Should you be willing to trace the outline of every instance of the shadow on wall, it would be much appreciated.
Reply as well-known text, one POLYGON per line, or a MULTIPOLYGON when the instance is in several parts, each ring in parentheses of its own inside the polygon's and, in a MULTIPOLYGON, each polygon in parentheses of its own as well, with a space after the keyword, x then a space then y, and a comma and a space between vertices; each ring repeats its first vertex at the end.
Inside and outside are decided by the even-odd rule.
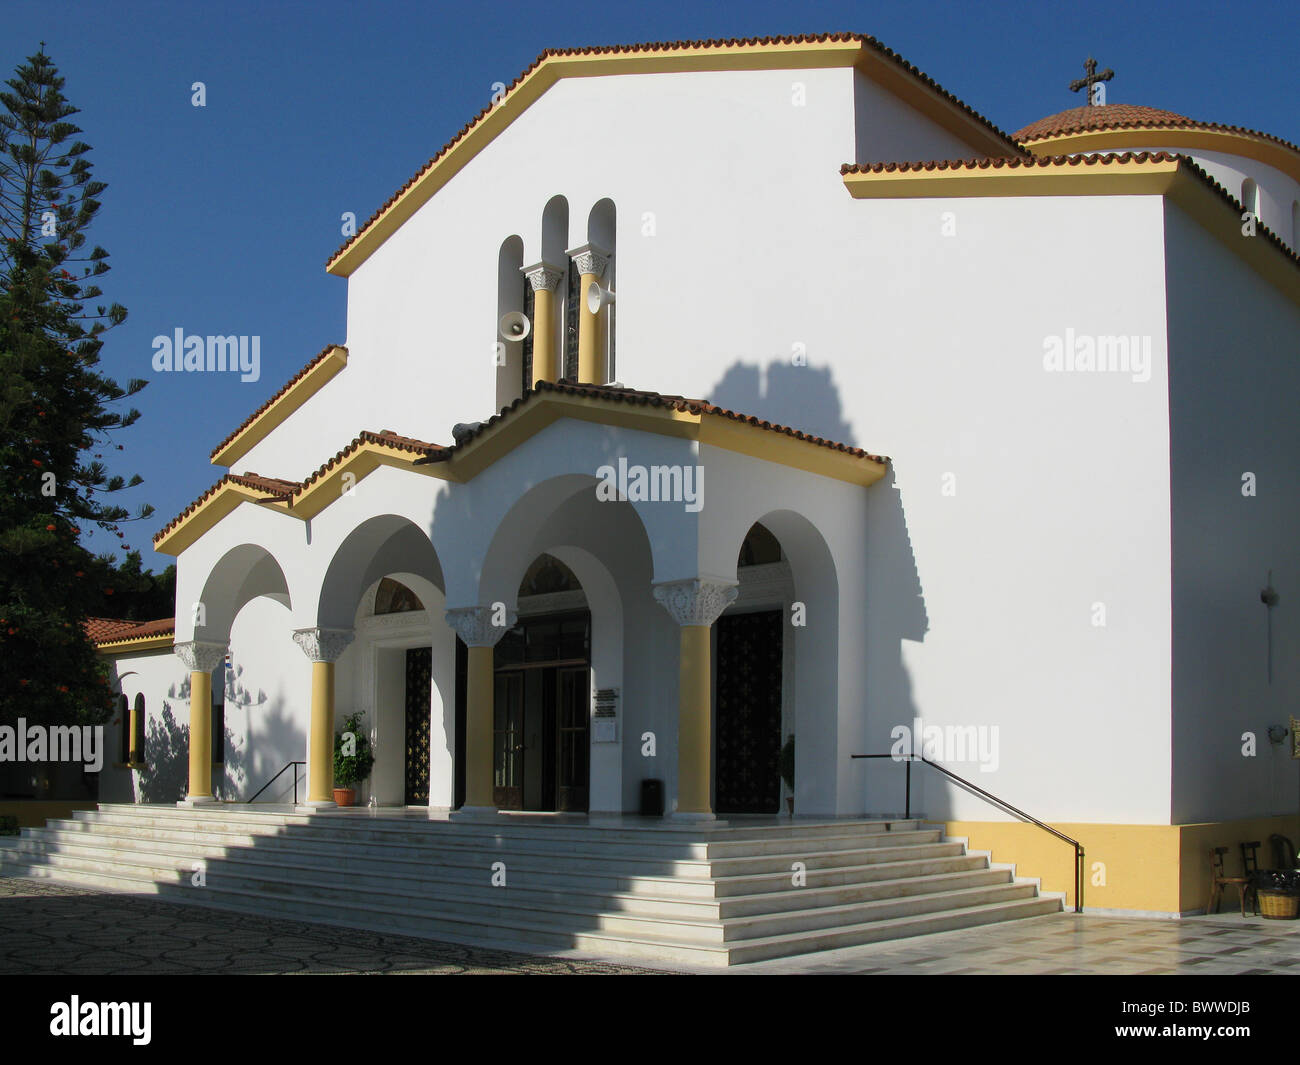
POLYGON ((777 359, 770 363, 765 370, 762 366, 738 363, 729 368, 705 398, 715 404, 852 446, 867 446, 853 439, 853 429, 843 417, 843 408, 829 368, 799 365, 777 359))
MULTIPOLYGON (((841 654, 862 656, 866 663, 867 706, 863 706, 865 749, 839 752, 843 759, 854 753, 889 753, 893 728, 911 724, 920 713, 903 659, 903 641, 923 642, 930 624, 901 492, 896 483, 897 458, 884 479, 867 489, 868 525, 866 552, 867 596, 866 647, 843 647, 841 654)), ((872 441, 857 440, 829 368, 794 364, 791 359, 775 359, 766 366, 737 363, 730 367, 707 397, 711 402, 834 441, 871 450, 872 441)), ((904 768, 888 760, 856 761, 868 812, 901 814, 904 804, 904 768)), ((918 774, 913 775, 913 806, 918 800, 918 774)), ((931 786, 931 796, 939 801, 943 789, 931 786)))
MULTIPOLYGON (((189 726, 176 721, 173 702, 185 708, 188 703, 189 682, 187 678, 164 699, 161 719, 149 719, 145 742, 145 759, 148 769, 140 773, 137 801, 145 803, 171 803, 184 799, 188 792, 189 760, 189 726)), ((236 798, 246 776, 246 752, 237 747, 235 734, 227 728, 224 734, 224 767, 214 768, 213 779, 219 798, 236 798)))

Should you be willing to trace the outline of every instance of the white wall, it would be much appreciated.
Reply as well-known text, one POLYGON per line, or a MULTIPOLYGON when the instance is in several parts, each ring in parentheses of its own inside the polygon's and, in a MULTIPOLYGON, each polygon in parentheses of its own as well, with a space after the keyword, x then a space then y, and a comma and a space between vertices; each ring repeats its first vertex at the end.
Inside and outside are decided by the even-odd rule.
POLYGON ((1285 725, 1300 703, 1300 621, 1300 564, 1295 535, 1300 528, 1300 423, 1296 417, 1296 398, 1300 393, 1300 309, 1225 250, 1177 208, 1166 210, 1170 307, 1174 615, 1173 686, 1174 819, 1180 823, 1295 812, 1299 765, 1267 740, 1268 725, 1285 725), (1269 611, 1259 598, 1270 572, 1281 601, 1271 610, 1273 673, 1268 679, 1269 611), (1256 495, 1243 496, 1243 474, 1256 477, 1256 495), (1245 733, 1256 736, 1257 755, 1244 756, 1245 733))

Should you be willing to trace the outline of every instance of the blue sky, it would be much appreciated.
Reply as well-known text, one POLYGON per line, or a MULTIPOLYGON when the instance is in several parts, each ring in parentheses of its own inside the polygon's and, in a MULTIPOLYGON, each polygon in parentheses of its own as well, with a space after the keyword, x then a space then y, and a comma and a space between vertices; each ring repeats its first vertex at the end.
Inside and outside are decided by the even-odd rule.
MULTIPOLYGON (((1073 3, 789 2, 535 4, 340 3, 97 3, 8 0, 0 17, 0 65, 6 78, 42 41, 63 74, 99 179, 110 183, 91 238, 112 254, 105 295, 129 308, 128 323, 109 334, 102 365, 114 377, 152 380, 136 400, 143 418, 115 440, 114 472, 142 474, 147 483, 122 496, 156 506, 155 518, 127 525, 127 540, 157 570, 172 560, 152 553, 151 535, 220 476, 207 460, 212 447, 326 344, 345 341, 345 281, 324 274, 324 261, 341 242, 340 215, 351 210, 362 222, 489 101, 494 81, 508 83, 547 47, 848 30, 872 34, 1008 132, 1081 101, 1066 88, 1090 53, 1116 72, 1107 100, 1159 106, 1203 120, 1247 126, 1300 144, 1297 65, 1300 6, 1292 2, 1237 4, 1104 2, 1073 3), (152 340, 179 327, 189 333, 261 336, 262 378, 249 384, 230 377, 154 374, 152 340), (205 82, 206 108, 191 106, 191 84, 205 82)), ((93 550, 111 550, 117 541, 101 533, 88 540, 93 550)), ((444 440, 450 427, 428 426, 425 439, 444 440)))

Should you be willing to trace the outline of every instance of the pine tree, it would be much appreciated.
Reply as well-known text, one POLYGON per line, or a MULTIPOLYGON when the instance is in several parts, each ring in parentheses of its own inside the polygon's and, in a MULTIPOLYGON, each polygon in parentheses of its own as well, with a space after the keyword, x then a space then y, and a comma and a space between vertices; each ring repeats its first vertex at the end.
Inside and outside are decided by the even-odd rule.
MULTIPOLYGON (((88 145, 72 138, 82 131, 67 119, 79 112, 62 95, 63 80, 41 45, 0 92, 0 724, 22 717, 33 723, 104 723, 112 713, 109 680, 84 627, 87 615, 113 588, 101 586, 103 569, 80 541, 91 525, 122 536, 120 525, 131 513, 104 498, 141 481, 109 475, 101 456, 111 431, 131 425, 140 412, 114 413, 110 405, 138 392, 147 382, 134 379, 124 388, 96 370, 105 332, 127 317, 120 304, 87 306, 103 296, 96 280, 108 272, 107 253, 98 246, 87 252, 85 232, 96 216, 106 184, 92 179, 88 145)), ((153 508, 140 507, 136 519, 148 517, 153 508)))

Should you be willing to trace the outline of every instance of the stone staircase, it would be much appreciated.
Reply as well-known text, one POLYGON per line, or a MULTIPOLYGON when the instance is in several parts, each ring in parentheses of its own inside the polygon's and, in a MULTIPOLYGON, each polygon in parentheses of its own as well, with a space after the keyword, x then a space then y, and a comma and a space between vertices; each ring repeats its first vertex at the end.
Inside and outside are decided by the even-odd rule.
POLYGON ((850 946, 1059 912, 1061 897, 1040 895, 1036 882, 1024 879, 913 819, 679 826, 626 820, 604 824, 533 818, 452 821, 360 811, 314 815, 230 805, 199 809, 107 804, 0 842, 0 875, 46 878, 75 885, 138 892, 232 910, 484 945, 543 950, 561 948, 714 967, 850 946), (205 884, 194 886, 196 862, 205 884))

